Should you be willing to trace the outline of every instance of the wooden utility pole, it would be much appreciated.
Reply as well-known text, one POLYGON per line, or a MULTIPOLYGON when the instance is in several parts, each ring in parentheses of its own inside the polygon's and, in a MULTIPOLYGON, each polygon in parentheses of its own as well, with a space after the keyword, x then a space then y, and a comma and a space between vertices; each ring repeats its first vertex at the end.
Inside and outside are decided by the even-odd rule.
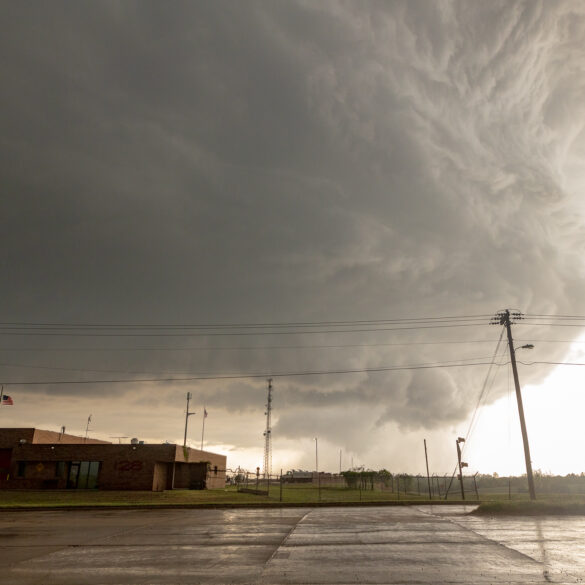
POLYGON ((188 422, 189 416, 196 414, 196 412, 189 412, 189 403, 192 396, 191 392, 187 392, 187 401, 186 414, 185 421, 184 440, 183 447, 186 447, 187 436, 188 422))
MULTIPOLYGON (((530 498, 532 500, 536 499, 534 481, 531 460, 529 444, 524 413, 522 398, 516 363, 515 352, 511 330, 511 315, 509 309, 498 314, 499 318, 499 324, 504 325, 507 330, 508 343, 515 387, 522 435, 524 448, 525 459, 530 498)), ((512 316, 518 318, 522 318, 520 313, 514 313, 512 316)))
POLYGON ((430 482, 429 468, 428 459, 427 448, 426 439, 424 439, 425 459, 426 463, 427 479, 429 495, 429 500, 432 500, 431 481, 430 482))

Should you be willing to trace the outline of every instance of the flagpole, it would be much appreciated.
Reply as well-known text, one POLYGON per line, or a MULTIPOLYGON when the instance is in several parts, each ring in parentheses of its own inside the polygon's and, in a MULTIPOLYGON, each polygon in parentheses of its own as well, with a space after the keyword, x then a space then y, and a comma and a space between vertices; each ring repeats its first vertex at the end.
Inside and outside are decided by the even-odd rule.
POLYGON ((205 424, 205 420, 207 416, 205 405, 204 404, 204 408, 202 420, 202 431, 201 442, 201 446, 200 450, 203 451, 204 435, 205 424))
POLYGON ((90 414, 87 420, 85 435, 84 442, 84 444, 87 440, 88 433, 89 427, 90 421, 91 423, 92 414, 90 414))

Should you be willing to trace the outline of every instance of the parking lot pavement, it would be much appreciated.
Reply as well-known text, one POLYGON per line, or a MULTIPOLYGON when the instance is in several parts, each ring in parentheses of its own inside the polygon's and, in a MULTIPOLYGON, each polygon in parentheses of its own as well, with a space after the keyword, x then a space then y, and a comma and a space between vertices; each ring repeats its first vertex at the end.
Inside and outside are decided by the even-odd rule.
POLYGON ((511 517, 507 518, 460 515, 452 518, 457 524, 475 532, 485 538, 522 553, 541 563, 543 572, 548 582, 585 582, 585 516, 563 517, 548 516, 536 517, 511 517))
MULTIPOLYGON (((556 565, 525 543, 527 526, 519 527, 517 537, 502 524, 498 530, 506 539, 498 538, 496 525, 486 527, 455 509, 420 507, 364 507, 360 508, 311 508, 208 510, 177 510, 0 512, 0 585, 183 585, 189 583, 214 584, 303 584, 510 583, 581 582, 581 575, 572 568, 571 538, 563 550, 562 530, 555 533, 556 565)), ((546 547, 546 534, 541 531, 541 543, 546 547)))

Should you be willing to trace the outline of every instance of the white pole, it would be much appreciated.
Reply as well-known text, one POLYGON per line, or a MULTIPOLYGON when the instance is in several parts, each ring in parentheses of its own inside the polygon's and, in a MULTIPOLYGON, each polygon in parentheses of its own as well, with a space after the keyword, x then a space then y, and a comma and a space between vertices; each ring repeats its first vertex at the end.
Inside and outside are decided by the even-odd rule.
POLYGON ((315 454, 316 464, 316 468, 317 474, 319 470, 318 465, 318 439, 319 438, 315 437, 315 454))
POLYGON ((199 450, 203 451, 204 438, 205 420, 207 416, 205 405, 204 406, 203 414, 202 427, 201 445, 201 449, 199 450))
POLYGON ((184 441, 183 446, 184 447, 186 446, 187 438, 187 433, 189 416, 194 415, 197 413, 195 412, 189 412, 189 403, 192 396, 191 392, 187 392, 187 405, 185 421, 184 441))

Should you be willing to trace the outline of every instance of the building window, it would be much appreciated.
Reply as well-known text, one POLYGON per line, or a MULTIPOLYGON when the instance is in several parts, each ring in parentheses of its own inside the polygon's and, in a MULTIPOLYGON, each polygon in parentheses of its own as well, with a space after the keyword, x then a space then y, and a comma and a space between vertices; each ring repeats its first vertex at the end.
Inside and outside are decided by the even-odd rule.
POLYGON ((218 473, 218 467, 216 464, 214 467, 214 474, 217 475, 218 473))
POLYGON ((96 461, 74 461, 70 463, 69 470, 68 487, 75 489, 93 489, 97 487, 97 483, 99 472, 100 462, 96 461))
POLYGON ((18 461, 17 468, 17 477, 25 477, 25 474, 26 462, 22 461, 18 461))
POLYGON ((58 461, 57 463, 56 461, 55 477, 58 478, 63 478, 65 475, 66 463, 62 461, 58 461))

